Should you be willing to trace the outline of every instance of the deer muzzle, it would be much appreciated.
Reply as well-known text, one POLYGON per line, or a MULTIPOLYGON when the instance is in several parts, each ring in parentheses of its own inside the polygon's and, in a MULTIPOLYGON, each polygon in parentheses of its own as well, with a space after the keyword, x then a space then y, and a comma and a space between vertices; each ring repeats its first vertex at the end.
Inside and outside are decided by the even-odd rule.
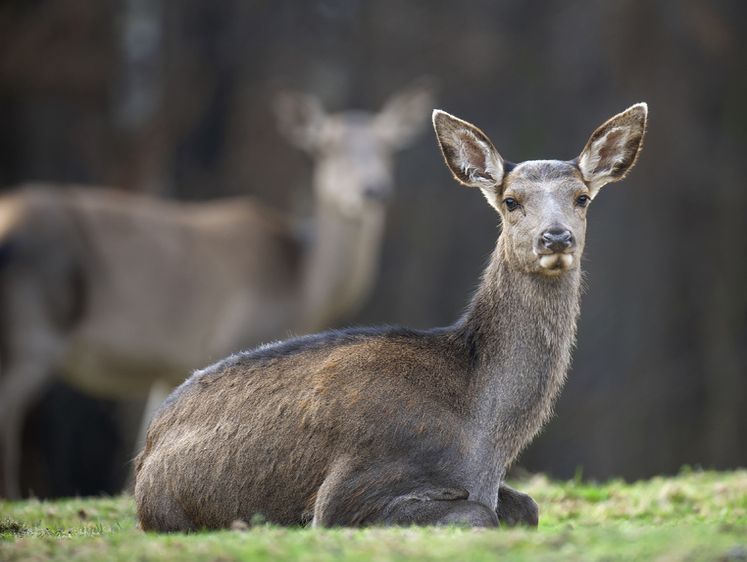
POLYGON ((535 245, 537 255, 538 253, 540 266, 545 270, 551 272, 559 272, 571 268, 574 261, 574 253, 577 247, 576 240, 572 232, 567 229, 560 227, 554 227, 546 230, 540 234, 535 245))

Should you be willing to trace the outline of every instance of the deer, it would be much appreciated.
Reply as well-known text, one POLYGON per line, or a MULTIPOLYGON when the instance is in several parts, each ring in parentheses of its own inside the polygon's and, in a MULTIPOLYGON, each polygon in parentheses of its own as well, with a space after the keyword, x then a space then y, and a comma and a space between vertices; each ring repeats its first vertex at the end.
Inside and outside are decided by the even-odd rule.
POLYGON ((193 374, 159 407, 148 430, 146 445, 135 460, 135 501, 142 530, 172 532, 225 528, 237 521, 263 520, 274 524, 322 527, 384 525, 463 525, 481 527, 523 524, 537 527, 540 509, 534 499, 504 483, 508 467, 548 420, 569 368, 579 312, 587 209, 604 184, 621 180, 636 162, 646 128, 647 104, 639 103, 606 121, 592 135, 578 157, 572 160, 531 160, 516 164, 505 161, 482 130, 441 110, 433 110, 433 124, 446 164, 458 182, 479 189, 501 218, 501 232, 480 284, 462 316, 451 326, 422 331, 395 326, 334 330, 287 340, 235 354, 193 374))
POLYGON ((308 153, 313 161, 314 217, 310 228, 299 228, 292 217, 246 196, 203 202, 180 202, 106 188, 29 184, 0 198, 0 467, 0 485, 7 499, 21 498, 19 475, 22 427, 28 411, 55 375, 89 396, 119 400, 146 396, 156 381, 165 381, 166 395, 193 371, 231 353, 286 337, 290 333, 308 333, 324 329, 358 310, 373 286, 385 229, 385 217, 394 182, 394 153, 409 146, 426 124, 433 104, 433 84, 424 78, 390 97, 378 113, 354 109, 328 115, 315 95, 281 91, 274 106, 279 127, 292 144, 308 153))

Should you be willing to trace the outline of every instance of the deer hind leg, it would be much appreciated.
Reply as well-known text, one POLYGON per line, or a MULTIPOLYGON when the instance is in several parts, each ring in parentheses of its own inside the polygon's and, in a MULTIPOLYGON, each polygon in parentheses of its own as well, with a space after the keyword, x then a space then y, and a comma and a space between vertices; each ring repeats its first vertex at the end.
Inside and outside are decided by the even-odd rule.
POLYGON ((141 490, 139 494, 136 487, 137 509, 137 515, 140 522, 140 526, 143 531, 155 531, 163 533, 186 532, 198 530, 196 525, 176 499, 168 493, 156 493, 151 496, 145 496, 141 490))
POLYGON ((317 494, 314 509, 313 526, 419 525, 446 525, 455 524, 479 527, 497 527, 499 523, 498 515, 493 509, 481 503, 468 500, 468 491, 458 487, 430 486, 422 482, 412 485, 417 479, 412 475, 392 467, 375 467, 370 465, 356 469, 348 459, 334 464, 317 494))
POLYGON ((499 490, 499 499, 497 511, 498 518, 508 526, 511 527, 521 524, 533 527, 538 527, 539 511, 539 507, 535 500, 527 494, 519 492, 504 484, 502 484, 499 490))
POLYGON ((140 521, 140 526, 143 531, 172 532, 185 532, 197 530, 197 526, 176 498, 174 481, 178 480, 178 470, 169 470, 169 464, 161 459, 147 447, 135 458, 135 483, 134 492, 137 508, 137 516, 140 521))

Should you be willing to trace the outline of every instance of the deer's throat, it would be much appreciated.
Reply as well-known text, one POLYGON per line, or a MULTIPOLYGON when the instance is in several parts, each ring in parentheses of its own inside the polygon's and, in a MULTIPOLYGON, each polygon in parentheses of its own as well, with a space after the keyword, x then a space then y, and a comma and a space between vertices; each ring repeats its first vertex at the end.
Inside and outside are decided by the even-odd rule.
POLYGON ((501 252, 496 252, 482 284, 462 322, 465 337, 471 340, 474 360, 471 424, 472 441, 470 466, 480 467, 484 475, 474 474, 474 488, 483 501, 490 501, 497 492, 497 485, 508 467, 521 450, 538 432, 551 413, 554 402, 564 383, 574 342, 580 299, 581 271, 573 270, 552 278, 518 272, 499 258, 501 252))
POLYGON ((304 312, 301 332, 311 332, 326 328, 353 312, 368 294, 372 284, 382 244, 385 215, 383 204, 371 204, 361 216, 349 217, 330 205, 320 205, 317 212, 313 245, 303 264, 304 271, 301 296, 304 312))

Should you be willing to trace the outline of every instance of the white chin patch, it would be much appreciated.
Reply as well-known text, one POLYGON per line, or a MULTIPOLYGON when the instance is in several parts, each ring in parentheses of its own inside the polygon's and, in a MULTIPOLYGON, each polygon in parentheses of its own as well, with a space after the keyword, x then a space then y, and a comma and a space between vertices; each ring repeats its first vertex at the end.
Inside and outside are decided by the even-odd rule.
POLYGON ((558 273, 571 268, 573 264, 574 256, 571 254, 552 254, 548 255, 544 255, 540 256, 539 261, 540 266, 548 273, 558 272, 558 273))

